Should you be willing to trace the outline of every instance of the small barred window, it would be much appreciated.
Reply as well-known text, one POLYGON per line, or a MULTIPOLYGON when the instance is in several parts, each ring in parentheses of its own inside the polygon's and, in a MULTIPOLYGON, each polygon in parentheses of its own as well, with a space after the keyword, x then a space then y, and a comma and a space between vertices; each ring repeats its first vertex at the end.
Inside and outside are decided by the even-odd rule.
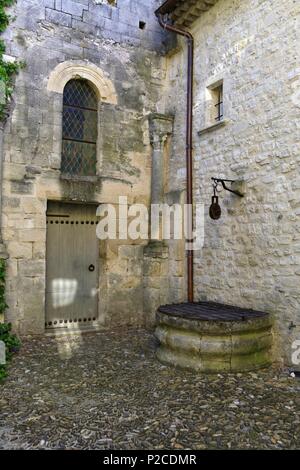
POLYGON ((216 103, 214 104, 215 110, 215 121, 217 122, 222 121, 223 117, 224 117, 223 110, 223 84, 220 85, 214 89, 215 99, 216 103))
POLYGON ((98 111, 98 100, 96 94, 87 81, 74 79, 67 83, 64 90, 63 101, 63 130, 62 153, 62 159, 61 170, 64 175, 91 176, 96 175, 97 147, 98 111))
POLYGON ((209 127, 216 124, 225 122, 224 121, 224 84, 223 79, 221 79, 209 85, 206 90, 206 125, 209 127))

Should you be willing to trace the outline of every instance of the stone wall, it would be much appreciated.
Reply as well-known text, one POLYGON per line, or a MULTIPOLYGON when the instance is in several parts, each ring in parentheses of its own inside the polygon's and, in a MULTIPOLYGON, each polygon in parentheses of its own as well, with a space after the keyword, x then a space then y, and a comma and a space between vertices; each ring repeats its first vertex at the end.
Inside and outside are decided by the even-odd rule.
MULTIPOLYGON (((150 143, 148 115, 163 110, 161 97, 163 80, 165 76, 165 61, 158 52, 163 48, 164 35, 153 13, 160 2, 156 0, 119 0, 115 2, 87 0, 19 0, 10 13, 16 18, 5 34, 7 55, 26 62, 26 67, 18 74, 12 105, 13 111, 5 129, 4 144, 3 219, 3 238, 9 254, 7 281, 7 317, 21 333, 43 333, 45 320, 46 221, 47 200, 110 203, 117 203, 119 195, 127 196, 129 204, 137 202, 149 205, 151 194, 151 164, 152 148, 150 143), (66 71, 60 73, 59 64, 67 64, 74 68, 72 73, 97 74, 100 90, 98 160, 97 178, 92 181, 75 181, 62 179, 60 170, 61 146, 62 93, 60 80, 64 80, 66 71), (113 94, 108 99, 106 93, 109 87, 113 94)), ((99 308, 101 324, 111 325, 144 323, 143 247, 140 242, 123 246, 113 242, 100 247, 101 269, 99 282, 100 300, 99 308)))
MULTIPOLYGON (((271 0, 267 2, 259 0, 220 0, 215 6, 194 23, 192 31, 195 37, 195 98, 194 111, 195 117, 194 136, 195 197, 197 203, 205 202, 205 244, 203 250, 196 254, 195 291, 196 299, 208 299, 267 311, 275 314, 280 335, 279 350, 289 363, 291 355, 291 341, 300 336, 299 300, 300 296, 300 214, 299 137, 300 103, 299 99, 300 77, 299 71, 300 5, 293 0, 271 0), (223 214, 219 221, 210 220, 208 214, 212 194, 211 177, 221 177, 244 181, 245 199, 223 192, 220 197, 223 214), (224 107, 226 124, 209 132, 207 119, 210 93, 207 87, 220 80, 224 80, 224 107), (288 329, 292 321, 298 327, 288 329)), ((180 42, 181 48, 170 55, 168 63, 168 81, 167 112, 175 114, 175 121, 170 181, 171 189, 185 188, 184 123, 186 58, 184 42, 180 42)))

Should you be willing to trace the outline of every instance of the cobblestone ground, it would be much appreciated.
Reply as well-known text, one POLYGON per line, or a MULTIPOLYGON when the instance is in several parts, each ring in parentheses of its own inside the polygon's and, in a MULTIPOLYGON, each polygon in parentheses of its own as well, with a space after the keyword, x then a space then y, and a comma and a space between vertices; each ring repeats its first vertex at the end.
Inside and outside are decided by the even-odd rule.
POLYGON ((11 365, 9 378, 0 387, 0 449, 156 449, 236 449, 259 448, 263 449, 300 448, 300 382, 274 370, 232 375, 200 375, 163 366, 157 362, 154 355, 156 346, 152 335, 144 331, 129 330, 124 332, 104 332, 70 338, 48 338, 27 340, 11 365))

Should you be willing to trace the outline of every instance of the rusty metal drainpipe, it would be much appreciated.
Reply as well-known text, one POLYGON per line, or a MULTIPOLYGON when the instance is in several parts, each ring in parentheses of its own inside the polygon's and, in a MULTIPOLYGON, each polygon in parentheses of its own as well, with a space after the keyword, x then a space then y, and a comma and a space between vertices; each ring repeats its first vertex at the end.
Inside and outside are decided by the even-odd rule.
MULTIPOLYGON (((188 48, 188 59, 187 82, 187 106, 186 129, 186 158, 187 180, 187 203, 192 210, 188 210, 188 218, 192 220, 187 220, 187 225, 189 233, 187 243, 192 244, 193 223, 193 86, 194 64, 194 39, 190 32, 181 29, 166 22, 163 15, 157 11, 156 14, 159 24, 166 30, 170 31, 187 38, 188 48)), ((194 255, 193 250, 189 249, 187 251, 187 263, 188 285, 188 302, 193 303, 194 299, 194 255)))

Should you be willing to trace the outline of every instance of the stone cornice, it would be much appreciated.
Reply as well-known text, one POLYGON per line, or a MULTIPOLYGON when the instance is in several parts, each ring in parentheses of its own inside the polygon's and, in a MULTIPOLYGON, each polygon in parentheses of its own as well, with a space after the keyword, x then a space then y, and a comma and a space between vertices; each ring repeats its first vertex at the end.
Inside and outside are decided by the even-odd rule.
POLYGON ((207 11, 216 4, 218 0, 168 0, 157 10, 163 14, 169 14, 170 18, 176 25, 185 27, 189 28, 201 15, 207 11))

